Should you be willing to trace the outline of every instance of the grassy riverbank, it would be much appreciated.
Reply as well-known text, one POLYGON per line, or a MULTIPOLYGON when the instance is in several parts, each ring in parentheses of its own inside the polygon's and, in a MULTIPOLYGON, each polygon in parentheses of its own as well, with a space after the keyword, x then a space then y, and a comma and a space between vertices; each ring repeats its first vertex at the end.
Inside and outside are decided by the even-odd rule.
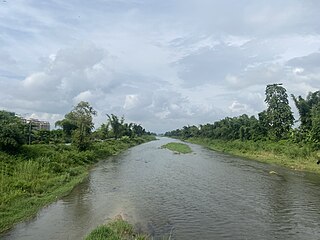
POLYGON ((134 231, 134 227, 131 224, 124 220, 120 219, 117 219, 105 225, 102 225, 93 230, 85 239, 86 240, 146 240, 150 239, 147 235, 139 234, 138 234, 134 231))
POLYGON ((87 176, 90 167, 100 159, 103 159, 116 154, 128 148, 154 139, 154 137, 148 136, 144 138, 135 138, 131 139, 126 137, 118 140, 110 140, 103 142, 94 143, 90 149, 79 153, 74 147, 62 144, 60 145, 37 145, 23 146, 20 152, 13 156, 0 151, 0 233, 8 229, 18 222, 34 215, 40 209, 44 206, 67 194, 79 183, 87 176))
POLYGON ((161 148, 164 148, 168 149, 177 153, 180 153, 185 154, 190 153, 192 152, 191 148, 187 145, 182 143, 170 142, 172 143, 168 143, 162 146, 161 148))
POLYGON ((239 156, 245 157, 251 159, 269 163, 276 164, 287 167, 294 170, 299 170, 311 172, 320 173, 320 166, 316 164, 317 160, 320 159, 320 151, 314 151, 310 146, 306 145, 301 145, 284 140, 276 142, 266 141, 242 141, 238 140, 230 141, 217 140, 202 138, 191 138, 187 141, 197 144, 201 145, 213 150, 224 152, 239 156))

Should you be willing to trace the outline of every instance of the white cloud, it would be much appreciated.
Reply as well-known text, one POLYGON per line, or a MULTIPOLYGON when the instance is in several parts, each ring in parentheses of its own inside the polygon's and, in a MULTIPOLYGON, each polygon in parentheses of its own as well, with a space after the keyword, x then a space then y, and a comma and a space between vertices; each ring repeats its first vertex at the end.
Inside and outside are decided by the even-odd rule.
POLYGON ((197 124, 214 121, 229 115, 233 116, 242 113, 255 114, 264 109, 264 90, 266 84, 282 82, 290 94, 305 95, 309 91, 319 90, 320 82, 319 52, 320 40, 320 5, 318 1, 303 2, 294 0, 263 2, 251 0, 229 1, 204 0, 200 1, 179 0, 171 1, 149 1, 143 0, 111 1, 50 1, 40 5, 38 1, 7 1, 1 4, 0 15, 0 107, 24 114, 37 116, 53 122, 69 111, 76 102, 83 100, 91 102, 94 108, 100 113, 96 120, 97 125, 105 120, 105 113, 115 113, 146 126, 149 130, 161 132, 189 124, 197 124))
POLYGON ((304 72, 304 69, 302 68, 294 68, 292 71, 293 73, 298 75, 299 74, 300 74, 304 72))
POLYGON ((126 109, 131 109, 135 107, 136 107, 137 103, 138 105, 139 99, 138 95, 134 95, 130 94, 132 95, 126 95, 125 102, 123 108, 126 109))
POLYGON ((82 101, 92 102, 90 101, 93 99, 93 95, 90 90, 86 90, 88 91, 84 91, 80 93, 76 96, 73 99, 74 104, 76 104, 82 101))
POLYGON ((239 113, 243 113, 248 111, 248 106, 246 104, 242 104, 237 101, 233 101, 231 105, 230 104, 229 109, 233 112, 239 113))
POLYGON ((227 74, 226 78, 225 78, 228 83, 232 85, 238 85, 240 80, 238 77, 230 74, 227 74))

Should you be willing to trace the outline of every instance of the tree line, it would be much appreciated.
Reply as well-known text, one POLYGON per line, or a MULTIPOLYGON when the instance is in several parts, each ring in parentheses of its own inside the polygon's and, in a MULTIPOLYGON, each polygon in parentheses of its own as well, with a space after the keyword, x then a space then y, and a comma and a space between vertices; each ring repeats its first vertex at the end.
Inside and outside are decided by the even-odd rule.
POLYGON ((273 141, 286 140, 291 140, 298 143, 309 143, 319 150, 320 146, 320 91, 310 92, 304 99, 301 95, 297 97, 292 94, 291 96, 298 110, 299 116, 299 127, 295 128, 293 126, 295 120, 290 106, 286 89, 280 84, 271 84, 266 86, 265 95, 265 101, 267 105, 267 109, 259 113, 257 118, 254 116, 249 116, 245 114, 235 117, 227 117, 218 121, 198 126, 185 126, 181 129, 177 129, 172 131, 166 132, 165 136, 187 139, 193 137, 200 137, 213 139, 230 140, 242 140, 240 141, 251 140, 255 141, 262 140, 269 140, 273 141))
POLYGON ((97 115, 97 111, 87 102, 81 100, 69 113, 65 114, 64 119, 60 120, 55 123, 55 126, 59 128, 50 131, 46 130, 33 130, 31 123, 26 123, 13 112, 6 111, 4 110, 0 111, 0 150, 13 153, 18 150, 23 144, 52 143, 70 143, 76 147, 80 152, 88 149, 93 141, 106 140, 111 138, 118 139, 124 137, 134 138, 135 137, 140 137, 144 135, 154 135, 151 133, 146 131, 140 124, 132 123, 126 123, 124 117, 120 118, 114 114, 108 115, 105 123, 95 130, 94 129, 93 117, 97 115))

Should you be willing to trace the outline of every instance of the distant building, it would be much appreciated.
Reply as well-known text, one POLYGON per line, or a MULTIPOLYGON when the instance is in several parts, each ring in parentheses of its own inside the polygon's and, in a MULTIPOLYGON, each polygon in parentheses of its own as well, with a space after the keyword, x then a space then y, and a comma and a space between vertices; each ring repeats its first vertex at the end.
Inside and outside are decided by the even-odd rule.
POLYGON ((50 131, 50 123, 47 121, 42 121, 40 125, 40 129, 42 129, 50 131))
POLYGON ((43 121, 33 118, 27 119, 21 116, 16 114, 17 118, 18 116, 24 124, 31 124, 31 126, 33 130, 46 130, 50 131, 50 123, 47 121, 43 121))
POLYGON ((31 118, 27 120, 27 123, 31 123, 33 131, 34 130, 46 130, 50 131, 50 123, 47 121, 43 121, 36 119, 31 118))

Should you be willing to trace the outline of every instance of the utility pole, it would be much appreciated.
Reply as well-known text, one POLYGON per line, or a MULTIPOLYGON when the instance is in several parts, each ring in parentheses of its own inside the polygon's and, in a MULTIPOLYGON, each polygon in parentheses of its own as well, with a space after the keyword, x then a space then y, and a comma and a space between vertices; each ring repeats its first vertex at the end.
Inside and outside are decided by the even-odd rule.
POLYGON ((31 143, 31 134, 32 122, 33 121, 29 120, 29 134, 28 138, 29 146, 31 143))
POLYGON ((22 115, 24 120, 25 120, 28 125, 29 123, 28 132, 28 143, 30 146, 31 142, 31 135, 32 125, 32 121, 29 119, 28 121, 27 116, 28 115, 31 113, 26 113, 22 115))

